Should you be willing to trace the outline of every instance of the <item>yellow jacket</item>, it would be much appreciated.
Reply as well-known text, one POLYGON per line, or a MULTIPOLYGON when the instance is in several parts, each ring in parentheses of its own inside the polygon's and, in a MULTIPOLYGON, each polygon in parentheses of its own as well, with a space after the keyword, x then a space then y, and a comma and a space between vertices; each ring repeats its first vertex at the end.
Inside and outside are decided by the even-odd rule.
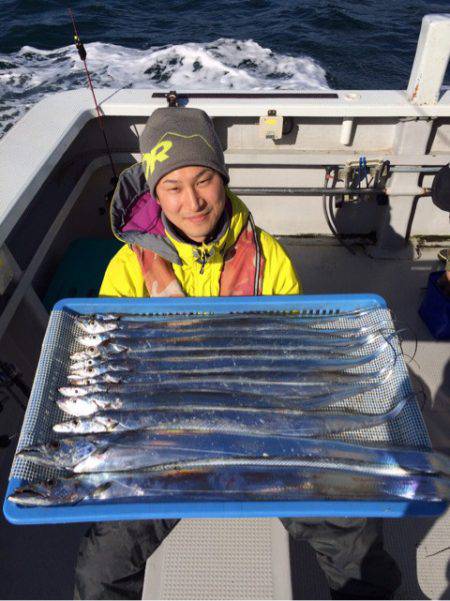
MULTIPOLYGON (((249 212, 244 203, 237 196, 226 190, 232 205, 232 214, 229 226, 220 238, 209 244, 202 244, 200 248, 177 239, 166 230, 164 238, 176 260, 172 261, 174 272, 186 296, 219 296, 220 277, 223 266, 223 248, 228 249, 234 244, 247 221, 249 212), (207 252, 210 258, 203 268, 198 261, 198 250, 207 252)), ((130 244, 125 244, 116 254, 110 262, 106 271, 99 294, 105 297, 145 297, 149 296, 139 262, 130 244)), ((301 285, 290 260, 283 248, 271 235, 257 228, 265 261, 262 289, 263 295, 288 295, 301 293, 301 285)), ((113 199, 113 208, 111 214, 113 231, 116 237, 126 243, 128 234, 122 231, 118 224, 124 225, 124 214, 130 215, 129 207, 124 205, 123 199, 113 199)), ((155 252, 164 256, 165 251, 161 244, 161 235, 158 235, 155 252)), ((153 244, 147 230, 145 236, 141 238, 145 247, 153 244)))

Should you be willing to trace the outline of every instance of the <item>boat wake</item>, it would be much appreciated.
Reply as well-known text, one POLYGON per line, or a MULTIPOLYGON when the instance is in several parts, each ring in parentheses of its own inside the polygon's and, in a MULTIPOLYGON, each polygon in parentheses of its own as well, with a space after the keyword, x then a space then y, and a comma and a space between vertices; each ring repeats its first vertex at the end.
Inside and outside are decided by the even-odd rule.
MULTIPOLYGON (((307 89, 328 89, 326 73, 317 61, 308 56, 292 56, 274 52, 251 40, 240 40, 221 38, 209 43, 189 43, 150 48, 145 50, 98 42, 86 44, 88 66, 95 86, 116 88, 129 87, 141 88, 226 90, 307 89)), ((29 46, 23 46, 18 52, 0 55, 0 136, 4 134, 31 106, 49 93, 86 87, 86 78, 83 66, 73 45, 53 50, 42 50, 29 46)))

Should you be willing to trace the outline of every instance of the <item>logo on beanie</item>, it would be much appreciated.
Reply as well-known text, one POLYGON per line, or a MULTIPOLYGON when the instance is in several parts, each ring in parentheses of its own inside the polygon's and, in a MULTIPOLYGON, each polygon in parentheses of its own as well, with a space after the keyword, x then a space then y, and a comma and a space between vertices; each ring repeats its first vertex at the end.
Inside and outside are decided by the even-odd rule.
POLYGON ((170 158, 167 153, 173 145, 172 141, 167 140, 158 143, 157 145, 153 147, 151 151, 143 154, 143 162, 146 164, 145 173, 146 178, 148 178, 150 172, 151 176, 155 169, 157 162, 163 162, 170 158))

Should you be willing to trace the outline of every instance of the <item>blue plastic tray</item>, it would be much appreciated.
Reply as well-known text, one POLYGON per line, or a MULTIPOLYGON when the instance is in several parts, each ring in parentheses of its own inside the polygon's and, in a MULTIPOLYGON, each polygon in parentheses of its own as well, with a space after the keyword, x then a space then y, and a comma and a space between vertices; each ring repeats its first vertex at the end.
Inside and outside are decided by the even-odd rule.
MULTIPOLYGON (((34 508, 19 507, 5 499, 3 510, 7 520, 14 524, 51 524, 60 523, 186 517, 318 517, 401 517, 409 515, 436 515, 442 513, 447 505, 443 502, 428 503, 411 501, 327 501, 230 502, 151 502, 141 499, 127 502, 86 502, 73 506, 34 508)), ((90 299, 63 299, 56 304, 51 316, 19 444, 23 444, 25 424, 30 424, 42 391, 37 383, 46 365, 47 371, 49 363, 46 350, 52 325, 60 314, 84 314, 102 312, 169 314, 186 313, 218 313, 260 311, 296 311, 312 313, 329 313, 344 312, 375 305, 381 310, 386 309, 386 303, 380 296, 369 294, 350 295, 247 297, 137 299, 90 299)), ((394 444, 429 449, 430 442, 419 410, 415 401, 407 404, 409 414, 400 419, 404 412, 397 418, 394 444)), ((14 476, 15 462, 5 498, 17 487, 27 482, 27 478, 14 476)), ((400 356, 399 366, 402 389, 408 391, 411 387, 404 362, 400 356)), ((52 337, 59 336, 59 331, 53 326, 52 337)), ((53 385, 55 392, 58 385, 55 373, 53 385)), ((51 424, 40 423, 49 429, 51 424)), ((49 410, 40 413, 45 417, 49 410)), ((46 397, 44 402, 54 402, 46 397)))

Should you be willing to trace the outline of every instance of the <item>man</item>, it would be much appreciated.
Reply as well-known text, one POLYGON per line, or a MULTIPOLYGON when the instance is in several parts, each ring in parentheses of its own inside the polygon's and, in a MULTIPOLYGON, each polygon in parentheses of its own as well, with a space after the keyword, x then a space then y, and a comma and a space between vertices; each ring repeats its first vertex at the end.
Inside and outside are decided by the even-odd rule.
POLYGON ((255 226, 247 207, 225 187, 229 179, 221 147, 210 120, 205 113, 196 109, 157 109, 149 120, 141 138, 142 162, 126 170, 122 175, 112 202, 111 214, 113 234, 127 244, 115 256, 108 267, 100 292, 100 296, 208 296, 296 294, 301 292, 300 285, 291 263, 281 245, 272 237, 255 226))
MULTIPOLYGON (((300 294, 301 287, 292 264, 280 244, 268 234, 255 226, 251 215, 243 202, 226 187, 229 180, 222 150, 211 120, 202 110, 183 108, 161 108, 152 114, 140 139, 143 162, 133 166, 122 174, 112 201, 111 218, 114 235, 127 244, 115 256, 108 267, 100 292, 101 296, 149 297, 160 296, 207 296, 300 294)), ((328 520, 290 518, 282 521, 292 536, 308 540, 316 550, 319 562, 328 580, 333 598, 389 599, 399 584, 400 576, 395 563, 384 550, 377 522, 360 519, 328 520)), ((77 567, 75 593, 76 598, 139 599, 141 595, 146 561, 179 520, 144 521, 94 524, 81 543, 77 567)))

